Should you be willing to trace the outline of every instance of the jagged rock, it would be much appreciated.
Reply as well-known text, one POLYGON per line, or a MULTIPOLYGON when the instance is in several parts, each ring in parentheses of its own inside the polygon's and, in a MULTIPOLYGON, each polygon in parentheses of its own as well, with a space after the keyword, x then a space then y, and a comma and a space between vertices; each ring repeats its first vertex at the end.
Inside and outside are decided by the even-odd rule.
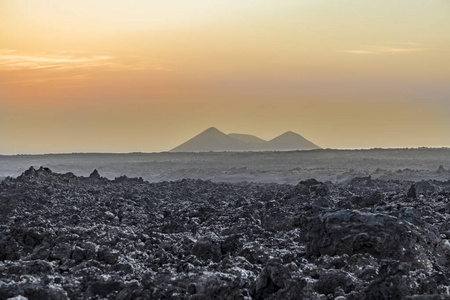
POLYGON ((336 289, 340 288, 346 293, 350 292, 354 286, 353 280, 351 276, 342 271, 338 270, 329 270, 327 271, 323 271, 320 275, 319 279, 316 284, 315 287, 318 292, 322 294, 329 294, 334 293, 336 289))
POLYGON ((309 187, 301 183, 300 183, 298 184, 297 184, 293 191, 292 195, 293 197, 298 196, 309 196, 310 192, 310 191, 309 187))
MULTIPOLYGON (((373 179, 369 177, 355 178, 348 183, 323 183, 313 179, 301 181, 298 185, 243 183, 234 184, 188 179, 179 181, 152 183, 123 176, 111 181, 94 172, 91 178, 55 173, 45 168, 30 168, 17 178, 6 178, 0 185, 0 299, 21 296, 39 299, 316 299, 417 299, 445 294, 450 283, 447 270, 450 259, 450 225, 449 182, 425 181, 414 184, 414 198, 404 195, 413 181, 373 179)), ((401 176, 407 176, 411 171, 405 170, 401 176)))
POLYGON ((86 299, 92 298, 96 296, 106 297, 111 294, 115 294, 122 290, 122 283, 118 281, 109 281, 97 280, 99 281, 90 282, 85 292, 84 297, 86 299))
POLYGON ((302 184, 308 187, 311 193, 313 193, 313 195, 320 196, 327 196, 330 192, 328 186, 325 184, 316 180, 317 179, 306 179, 308 180, 300 181, 300 184, 302 184))
POLYGON ((77 246, 78 247, 75 247, 73 251, 71 256, 73 260, 78 263, 82 261, 86 258, 86 254, 85 250, 77 246))
POLYGON ((443 250, 438 244, 440 240, 436 233, 426 229, 402 222, 397 218, 390 216, 365 212, 346 210, 338 210, 340 211, 329 212, 304 220, 302 228, 305 232, 304 238, 307 243, 307 254, 312 256, 327 255, 339 255, 344 254, 351 255, 357 253, 369 253, 376 257, 394 258, 403 261, 420 261, 420 257, 425 254, 420 250, 428 244, 434 245, 431 250, 434 254, 434 259, 443 264, 443 250))
POLYGON ((23 296, 30 300, 46 300, 50 299, 55 300, 67 300, 68 298, 66 291, 65 291, 59 287, 53 286, 46 287, 42 286, 33 285, 29 285, 23 289, 23 296))
POLYGON ((300 181, 294 189, 292 193, 292 197, 299 196, 306 196, 310 195, 315 196, 326 196, 330 193, 328 186, 325 184, 316 180, 317 179, 308 179, 306 180, 300 181))
POLYGON ((106 247, 102 247, 98 252, 98 260, 106 263, 112 265, 116 264, 118 262, 119 254, 119 253, 111 251, 110 249, 106 247))
POLYGON ((117 295, 115 299, 118 300, 132 300, 140 297, 142 292, 142 287, 137 281, 133 281, 129 283, 128 283, 125 288, 122 289, 117 295))
POLYGON ((326 208, 327 207, 331 208, 335 206, 334 202, 330 199, 324 197, 320 197, 320 198, 314 200, 312 204, 317 206, 326 208))
POLYGON ((368 195, 360 196, 356 196, 352 197, 351 201, 353 205, 353 207, 364 208, 369 207, 373 207, 380 204, 384 199, 384 195, 379 191, 375 190, 368 195))
POLYGON ((30 177, 36 177, 37 173, 37 172, 33 166, 32 166, 22 174, 19 178, 30 177))
POLYGON ((418 195, 416 188, 416 186, 414 183, 409 189, 407 193, 407 197, 410 198, 416 198, 418 195))
POLYGON ((271 261, 262 271, 259 275, 256 280, 255 287, 255 299, 265 299, 279 291, 287 286, 287 283, 291 277, 289 271, 278 262, 273 262, 271 261))
POLYGON ((21 256, 20 252, 21 248, 20 246, 15 239, 7 238, 3 237, 0 241, 0 259, 3 260, 16 260, 20 258, 21 256))
POLYGON ((137 178, 130 178, 126 176, 119 176, 114 179, 113 182, 118 183, 130 183, 143 184, 144 182, 144 181, 141 177, 137 178))
POLYGON ((197 292, 197 288, 195 284, 194 283, 190 283, 188 286, 187 290, 188 294, 192 295, 196 293, 197 292))
POLYGON ((372 300, 377 299, 402 299, 409 294, 408 291, 409 289, 404 275, 408 273, 407 266, 397 261, 387 259, 389 260, 381 260, 380 267, 378 277, 370 283, 370 284, 366 289, 364 295, 364 299, 368 299, 372 300))
POLYGON ((272 208, 264 214, 261 220, 261 224, 264 229, 272 231, 277 231, 284 230, 289 231, 294 225, 294 220, 290 212, 287 212, 279 207, 272 208))
POLYGON ((241 234, 233 234, 235 235, 228 236, 225 240, 221 242, 221 250, 223 254, 227 254, 228 253, 233 254, 241 248, 243 243, 242 243, 241 239, 243 238, 241 234))
POLYGON ((203 238, 198 239, 196 243, 194 245, 192 249, 192 254, 193 254, 199 258, 206 260, 210 259, 214 261, 219 261, 222 254, 222 251, 219 243, 218 242, 206 237, 201 237, 203 238))
POLYGON ((94 169, 94 170, 89 176, 90 179, 100 179, 101 177, 97 169, 94 169))
POLYGON ((415 198, 421 195, 429 194, 433 193, 437 191, 437 189, 433 184, 428 181, 420 181, 422 182, 415 183, 412 185, 408 191, 407 196, 409 198, 415 198))

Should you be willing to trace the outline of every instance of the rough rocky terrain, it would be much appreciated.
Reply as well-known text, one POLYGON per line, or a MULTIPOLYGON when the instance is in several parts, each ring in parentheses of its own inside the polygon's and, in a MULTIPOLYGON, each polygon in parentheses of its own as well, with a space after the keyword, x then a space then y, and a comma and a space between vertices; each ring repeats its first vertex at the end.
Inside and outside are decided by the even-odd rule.
POLYGON ((121 176, 140 177, 149 182, 175 181, 187 178, 207 180, 218 182, 238 183, 243 181, 265 183, 275 183, 296 185, 299 181, 312 178, 322 181, 330 181, 334 183, 344 183, 353 178, 370 176, 375 179, 417 181, 433 179, 444 181, 450 179, 450 148, 432 149, 381 149, 359 150, 336 150, 328 149, 307 151, 253 152, 162 153, 129 153, 125 154, 91 153, 30 155, 0 155, 0 180, 8 177, 16 177, 31 166, 37 168, 43 166, 60 173, 72 172, 78 176, 89 176, 93 169, 97 169, 103 177, 110 179, 121 176))
POLYGON ((339 183, 321 182, 314 179, 304 180, 295 185, 244 183, 218 183, 196 180, 150 183, 138 178, 119 177, 113 180, 105 179, 96 170, 88 177, 54 173, 48 168, 30 168, 17 178, 6 178, 0 185, 0 299, 163 299, 373 299, 450 299, 450 181, 431 180, 416 182, 358 177, 339 183))

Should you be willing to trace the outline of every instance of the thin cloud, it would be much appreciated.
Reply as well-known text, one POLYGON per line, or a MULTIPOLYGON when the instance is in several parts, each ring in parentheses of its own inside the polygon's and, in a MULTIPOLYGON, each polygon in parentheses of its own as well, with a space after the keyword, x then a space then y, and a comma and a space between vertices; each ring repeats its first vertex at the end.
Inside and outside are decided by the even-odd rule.
POLYGON ((88 68, 107 66, 110 66, 114 61, 114 57, 109 55, 91 55, 77 56, 73 54, 25 54, 10 50, 10 49, 0 50, 0 69, 5 70, 34 70, 45 69, 64 70, 88 68))
POLYGON ((124 62, 117 57, 112 55, 103 53, 95 54, 82 51, 65 51, 57 53, 47 54, 39 54, 21 53, 13 49, 0 49, 0 70, 8 71, 23 70, 48 70, 61 71, 87 69, 102 68, 109 70, 131 70, 160 69, 158 68, 153 68, 142 62, 124 62))
POLYGON ((430 50, 430 48, 417 47, 419 46, 413 43, 397 43, 391 46, 370 46, 364 47, 357 49, 345 49, 337 50, 338 52, 342 52, 352 54, 373 54, 378 55, 376 54, 402 53, 406 53, 421 52, 430 50))
POLYGON ((86 83, 91 78, 96 77, 96 71, 109 72, 152 70, 156 72, 171 72, 173 70, 165 66, 165 63, 159 62, 150 62, 146 57, 120 57, 112 55, 108 53, 95 53, 83 51, 63 51, 52 53, 27 53, 11 49, 0 49, 0 72, 23 72, 19 77, 15 76, 11 76, 8 80, 1 80, 0 84, 28 86, 49 82, 58 82, 59 86, 78 86, 86 83))

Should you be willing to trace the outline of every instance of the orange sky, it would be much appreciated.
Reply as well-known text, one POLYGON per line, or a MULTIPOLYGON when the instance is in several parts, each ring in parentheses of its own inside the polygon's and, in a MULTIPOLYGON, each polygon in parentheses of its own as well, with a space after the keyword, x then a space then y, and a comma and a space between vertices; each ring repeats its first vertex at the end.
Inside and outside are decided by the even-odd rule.
POLYGON ((450 146, 450 3, 446 0, 421 1, 417 0, 382 1, 284 0, 175 1, 123 0, 100 1, 74 0, 5 0, 0 2, 0 154, 64 152, 147 152, 168 150, 210 126, 214 126, 227 133, 236 132, 250 133, 268 139, 289 130, 299 133, 322 147, 343 148, 450 146))

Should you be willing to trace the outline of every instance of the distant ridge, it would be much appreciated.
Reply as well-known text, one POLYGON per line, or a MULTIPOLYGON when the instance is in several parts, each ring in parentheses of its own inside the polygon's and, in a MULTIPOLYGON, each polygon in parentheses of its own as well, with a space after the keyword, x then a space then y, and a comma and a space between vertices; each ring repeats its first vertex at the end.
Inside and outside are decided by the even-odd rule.
POLYGON ((264 145, 267 150, 277 150, 281 151, 298 150, 304 150, 320 149, 322 148, 311 142, 300 135, 291 131, 289 131, 269 141, 264 145))
POLYGON ((170 152, 207 152, 234 151, 238 152, 243 151, 282 151, 305 150, 321 149, 321 148, 298 134, 291 131, 289 131, 269 141, 266 141, 253 135, 233 133, 227 135, 214 127, 210 127, 196 136, 182 144, 170 150, 170 152))
POLYGON ((249 144, 229 136, 220 131, 214 127, 211 127, 189 140, 175 148, 169 151, 172 152, 198 152, 221 151, 248 151, 252 148, 249 144))

